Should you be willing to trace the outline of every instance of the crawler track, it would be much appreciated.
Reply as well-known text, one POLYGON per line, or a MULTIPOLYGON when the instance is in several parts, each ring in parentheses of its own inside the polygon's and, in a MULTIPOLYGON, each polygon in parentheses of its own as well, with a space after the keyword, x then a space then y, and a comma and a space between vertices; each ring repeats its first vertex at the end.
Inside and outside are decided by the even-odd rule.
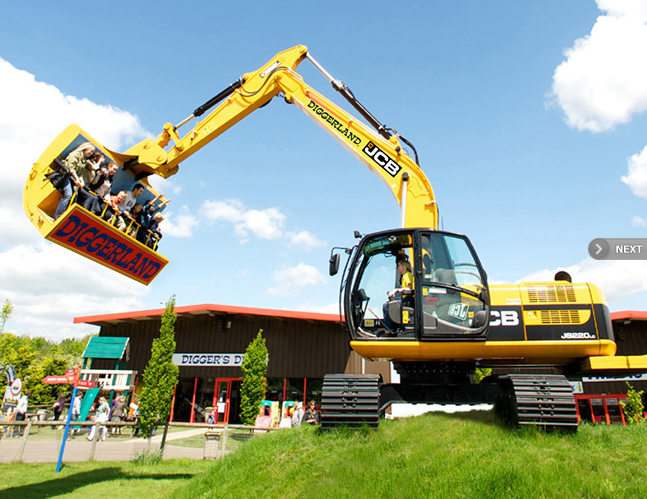
POLYGON ((570 431, 577 431, 578 424, 575 400, 569 382, 563 375, 507 375, 499 378, 499 383, 502 389, 502 393, 498 398, 495 405, 496 414, 505 421, 515 426, 533 425, 542 427, 548 430, 555 429, 562 429, 570 431))
POLYGON ((358 427, 366 425, 377 429, 379 422, 378 402, 381 379, 380 375, 356 375, 334 374, 324 376, 322 392, 321 415, 321 429, 331 429, 343 426, 352 427, 358 427))

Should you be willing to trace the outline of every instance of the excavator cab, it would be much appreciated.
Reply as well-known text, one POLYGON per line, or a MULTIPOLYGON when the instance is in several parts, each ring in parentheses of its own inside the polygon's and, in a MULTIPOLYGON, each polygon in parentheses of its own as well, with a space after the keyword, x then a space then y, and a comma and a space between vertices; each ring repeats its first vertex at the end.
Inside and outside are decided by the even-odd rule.
POLYGON ((469 240, 463 235, 424 229, 403 229, 367 235, 353 248, 343 281, 342 300, 347 324, 353 340, 393 339, 422 341, 427 340, 468 337, 485 339, 490 307, 486 275, 469 240), (414 283, 412 289, 402 287, 397 269, 400 260, 407 260, 411 264, 414 283), (403 290, 389 299, 388 292, 395 289, 403 290))
POLYGON ((123 156, 105 149, 76 125, 71 125, 58 136, 34 165, 28 177, 23 195, 23 205, 28 218, 44 237, 49 240, 144 284, 149 284, 169 261, 157 252, 157 235, 140 226, 131 218, 119 217, 118 210, 112 210, 100 195, 90 189, 87 184, 82 186, 75 182, 71 166, 75 158, 85 164, 88 175, 101 169, 111 170, 112 184, 106 194, 132 191, 135 185, 143 186, 143 191, 137 198, 137 202, 159 201, 160 197, 137 171, 124 166, 123 156), (71 196, 68 203, 64 198, 66 194, 71 196))

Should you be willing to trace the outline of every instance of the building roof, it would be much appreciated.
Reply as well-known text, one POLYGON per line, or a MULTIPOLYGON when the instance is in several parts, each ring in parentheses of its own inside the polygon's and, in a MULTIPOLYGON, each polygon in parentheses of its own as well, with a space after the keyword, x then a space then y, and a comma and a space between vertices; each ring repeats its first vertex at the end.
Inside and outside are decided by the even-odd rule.
POLYGON ((621 311, 619 312, 614 312, 610 314, 612 321, 623 320, 647 320, 647 311, 621 311))
MULTIPOLYGON (((316 321, 338 322, 341 317, 337 314, 330 314, 256 308, 212 304, 202 304, 187 306, 179 306, 174 309, 178 317, 187 316, 211 315, 213 316, 231 314, 258 316, 316 321)), ((124 322, 134 322, 154 319, 162 316, 165 311, 164 307, 159 309, 135 311, 101 315, 80 317, 74 318, 73 323, 78 324, 82 323, 95 325, 99 326, 124 322)))
POLYGON ((90 358, 115 359, 120 360, 125 356, 130 337, 92 337, 90 340, 83 354, 82 358, 90 358))

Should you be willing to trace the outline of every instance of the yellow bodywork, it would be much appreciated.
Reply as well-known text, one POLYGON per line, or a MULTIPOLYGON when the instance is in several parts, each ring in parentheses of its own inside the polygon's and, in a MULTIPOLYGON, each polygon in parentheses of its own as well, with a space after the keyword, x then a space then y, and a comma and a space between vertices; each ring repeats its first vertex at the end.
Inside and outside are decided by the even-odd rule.
POLYGON ((647 366, 647 356, 616 358, 616 343, 607 337, 609 324, 598 324, 597 320, 604 320, 605 311, 593 317, 594 306, 606 311, 605 300, 598 288, 590 283, 528 282, 515 285, 491 285, 489 289, 492 311, 514 310, 515 325, 514 333, 500 338, 493 332, 496 326, 501 332, 506 330, 506 317, 503 312, 491 319, 488 337, 462 339, 450 337, 445 338, 437 337, 430 341, 416 341, 412 339, 384 341, 374 341, 370 338, 359 339, 351 342, 351 347, 361 355, 374 360, 381 359, 408 362, 420 361, 477 362, 484 366, 511 365, 539 365, 564 366, 592 358, 587 371, 598 369, 605 365, 607 369, 647 366), (543 328, 551 331, 575 329, 587 323, 588 333, 566 333, 563 338, 539 339, 528 332, 533 329, 543 328))
POLYGON ((402 361, 479 361, 484 365, 515 364, 565 365, 589 356, 614 356, 616 349, 615 343, 609 340, 581 341, 566 342, 559 341, 461 341, 449 340, 423 342, 415 341, 385 341, 381 342, 361 341, 351 341, 351 348, 361 355, 372 360, 382 359, 402 361))

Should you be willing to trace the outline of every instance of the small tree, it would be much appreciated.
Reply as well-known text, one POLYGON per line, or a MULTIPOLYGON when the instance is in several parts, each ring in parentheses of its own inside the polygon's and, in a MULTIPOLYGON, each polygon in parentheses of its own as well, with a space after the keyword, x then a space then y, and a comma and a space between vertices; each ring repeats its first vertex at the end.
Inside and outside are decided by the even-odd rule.
POLYGON ((473 376, 473 379, 476 384, 478 384, 485 378, 491 375, 493 369, 489 368, 479 368, 477 367, 473 376))
POLYGON ((623 411, 630 424, 638 424, 644 422, 644 406, 642 402, 642 395, 645 391, 636 391, 630 383, 626 382, 628 388, 627 395, 627 401, 620 401, 623 411))
POLYGON ((265 398, 267 383, 268 353, 265 340, 262 336, 262 328, 258 333, 257 337, 249 344, 245 352, 243 363, 241 367, 243 380, 241 386, 241 420, 243 424, 253 426, 260 409, 261 403, 265 398))
POLYGON ((162 317, 160 336, 153 341, 151 357, 143 374, 144 385, 141 396, 139 410, 140 414, 139 425, 143 436, 150 438, 155 427, 161 421, 166 421, 169 417, 174 388, 177 384, 179 369, 171 360, 176 347, 174 326, 177 317, 174 311, 176 297, 172 296, 167 303, 165 311, 162 317))
POLYGON ((0 333, 4 333, 5 324, 10 318, 13 312, 14 308, 8 299, 6 299, 4 304, 0 313, 0 333))

